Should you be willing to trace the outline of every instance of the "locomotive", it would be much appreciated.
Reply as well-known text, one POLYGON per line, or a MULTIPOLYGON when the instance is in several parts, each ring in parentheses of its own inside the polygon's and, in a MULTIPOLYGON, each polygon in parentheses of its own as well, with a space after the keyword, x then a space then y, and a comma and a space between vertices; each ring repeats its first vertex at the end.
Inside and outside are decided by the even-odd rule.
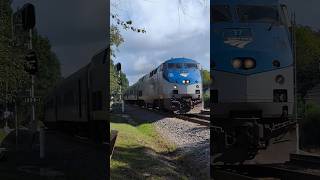
POLYGON ((135 103, 142 106, 151 107, 174 112, 177 113, 187 113, 191 111, 195 106, 201 105, 202 101, 202 81, 200 69, 200 64, 194 60, 186 58, 173 58, 166 61, 153 70, 149 73, 145 75, 141 78, 133 85, 128 88, 124 94, 124 100, 129 103, 135 103))
POLYGON ((109 106, 108 108, 109 78, 109 63, 108 59, 109 49, 103 49, 93 56, 90 63, 68 77, 64 79, 50 92, 45 101, 44 120, 44 124, 51 128, 57 128, 71 133, 80 134, 86 133, 84 135, 89 137, 96 142, 106 142, 108 133, 107 125, 109 106))
POLYGON ((294 113, 294 100, 295 95, 294 88, 295 83, 294 72, 294 26, 289 16, 288 9, 285 3, 279 0, 213 0, 211 4, 211 75, 212 79, 211 90, 211 112, 212 122, 211 131, 213 163, 242 163, 246 160, 253 159, 259 150, 267 148, 271 140, 285 134, 291 126, 295 124, 294 113))

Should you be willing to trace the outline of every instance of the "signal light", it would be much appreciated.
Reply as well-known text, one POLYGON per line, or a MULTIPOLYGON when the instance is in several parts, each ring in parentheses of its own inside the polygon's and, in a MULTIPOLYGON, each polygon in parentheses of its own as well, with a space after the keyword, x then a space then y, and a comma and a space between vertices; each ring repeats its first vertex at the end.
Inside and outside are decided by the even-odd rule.
POLYGON ((280 62, 278 60, 274 60, 272 63, 274 67, 280 67, 280 62))
POLYGON ((26 3, 23 7, 21 11, 22 15, 22 20, 23 28, 24 30, 28 30, 33 29, 36 23, 35 16, 35 9, 34 5, 30 4, 31 3, 26 3))
POLYGON ((29 51, 25 57, 26 62, 25 67, 25 71, 32 75, 36 74, 38 71, 38 61, 36 55, 37 54, 33 51, 29 51))
POLYGON ((232 66, 237 69, 241 68, 242 66, 242 61, 239 59, 234 59, 232 62, 232 66))
POLYGON ((244 60, 244 69, 251 69, 255 67, 255 61, 252 59, 248 59, 250 58, 244 60))

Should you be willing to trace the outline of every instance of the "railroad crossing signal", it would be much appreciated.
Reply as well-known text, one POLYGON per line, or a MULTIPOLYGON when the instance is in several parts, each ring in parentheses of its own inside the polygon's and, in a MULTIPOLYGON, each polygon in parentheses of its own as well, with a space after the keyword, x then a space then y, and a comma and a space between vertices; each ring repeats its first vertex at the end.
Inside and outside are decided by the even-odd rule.
POLYGON ((34 5, 30 4, 31 3, 26 3, 23 7, 21 11, 22 16, 22 20, 23 28, 24 30, 28 30, 33 29, 36 23, 35 16, 35 9, 34 5))
POLYGON ((39 97, 32 97, 34 98, 30 97, 25 97, 24 100, 25 103, 37 103, 41 101, 41 98, 39 97))
POLYGON ((26 62, 25 63, 25 71, 32 75, 35 75, 38 71, 38 63, 37 59, 36 54, 34 51, 30 51, 30 53, 29 51, 25 57, 26 62))

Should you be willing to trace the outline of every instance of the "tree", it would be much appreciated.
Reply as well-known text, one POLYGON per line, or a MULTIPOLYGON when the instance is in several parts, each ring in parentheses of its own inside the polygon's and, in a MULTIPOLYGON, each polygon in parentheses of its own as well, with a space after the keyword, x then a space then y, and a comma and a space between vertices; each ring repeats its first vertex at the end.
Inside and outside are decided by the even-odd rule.
POLYGON ((298 93, 303 97, 305 96, 308 90, 309 90, 317 84, 320 83, 320 75, 319 71, 320 55, 320 35, 309 27, 305 27, 299 26, 296 30, 296 41, 297 47, 296 45, 297 61, 297 79, 298 93))
MULTIPOLYGON (((2 104, 13 104, 9 102, 14 99, 21 100, 22 96, 28 96, 29 94, 28 90, 31 88, 30 75, 24 70, 25 60, 25 56, 28 50, 26 47, 14 45, 14 38, 19 34, 12 34, 12 24, 11 19, 12 15, 11 2, 10 0, 0 0, 0 41, 0 109, 2 104)), ((35 78, 35 95, 44 98, 52 87, 58 82, 61 76, 60 73, 60 65, 56 55, 52 52, 49 40, 39 35, 35 29, 33 32, 33 50, 36 52, 38 61, 38 72, 35 78)), ((29 110, 25 104, 21 104, 20 111, 29 112, 29 110)), ((37 110, 41 116, 42 113, 41 103, 37 110)), ((25 118, 27 114, 23 114, 23 118, 25 118)))
POLYGON ((209 88, 210 86, 211 81, 210 76, 210 72, 208 70, 202 69, 201 72, 201 74, 203 86, 209 88))

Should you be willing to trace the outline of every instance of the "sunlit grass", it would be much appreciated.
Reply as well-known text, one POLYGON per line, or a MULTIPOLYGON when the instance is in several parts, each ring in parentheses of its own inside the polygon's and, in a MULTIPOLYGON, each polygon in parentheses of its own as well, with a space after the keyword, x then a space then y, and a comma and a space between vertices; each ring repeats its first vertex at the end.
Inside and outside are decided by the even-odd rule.
POLYGON ((165 179, 169 178, 178 179, 186 179, 186 177, 177 171, 176 167, 169 163, 161 154, 168 153, 175 150, 174 146, 166 142, 163 138, 159 136, 155 130, 153 125, 149 123, 142 124, 138 125, 132 125, 117 117, 116 116, 116 121, 111 122, 111 130, 118 130, 118 136, 116 142, 115 149, 111 161, 111 179, 165 179))

